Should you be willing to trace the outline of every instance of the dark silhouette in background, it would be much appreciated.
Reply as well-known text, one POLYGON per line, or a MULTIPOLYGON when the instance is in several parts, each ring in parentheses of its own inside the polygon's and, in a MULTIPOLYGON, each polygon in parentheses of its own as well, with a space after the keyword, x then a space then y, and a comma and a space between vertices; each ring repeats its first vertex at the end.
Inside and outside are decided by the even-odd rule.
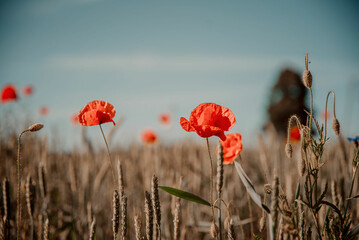
POLYGON ((306 101, 307 89, 302 83, 300 75, 290 69, 286 69, 281 72, 278 80, 275 84, 271 90, 270 99, 270 103, 268 107, 267 112, 269 119, 263 128, 267 130, 271 124, 275 129, 278 134, 285 137, 288 124, 288 120, 290 116, 294 114, 298 116, 302 124, 305 124, 307 116, 304 110, 309 111, 306 105, 306 101))

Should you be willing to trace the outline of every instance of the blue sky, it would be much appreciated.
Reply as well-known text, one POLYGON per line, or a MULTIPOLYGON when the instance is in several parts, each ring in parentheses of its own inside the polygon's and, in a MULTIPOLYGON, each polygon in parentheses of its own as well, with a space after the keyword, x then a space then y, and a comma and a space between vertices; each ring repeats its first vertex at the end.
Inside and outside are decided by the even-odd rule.
MULTIPOLYGON (((69 121, 70 115, 81 109, 87 102, 97 99, 109 101, 117 109, 116 120, 121 116, 125 118, 114 138, 119 146, 137 139, 139 134, 145 127, 156 130, 163 142, 172 141, 190 136, 197 139, 197 135, 184 132, 178 124, 180 116, 188 117, 193 108, 203 102, 214 102, 232 109, 237 119, 237 124, 230 132, 241 132, 245 142, 254 143, 266 118, 265 111, 270 88, 283 67, 292 67, 300 73, 304 70, 304 53, 309 53, 314 81, 313 86, 315 106, 318 113, 324 108, 326 93, 333 89, 337 95, 337 116, 347 134, 359 134, 359 127, 356 123, 359 116, 359 97, 354 95, 359 89, 359 30, 359 3, 352 1, 265 1, 110 1, 103 0, 5 1, 0 2, 0 84, 12 83, 20 87, 30 84, 34 86, 36 92, 30 97, 21 99, 18 104, 0 105, 1 120, 6 119, 8 110, 16 117, 31 116, 31 120, 44 122, 47 127, 44 132, 49 134, 55 129, 67 148, 80 141, 80 127, 73 127, 69 121), (163 129, 158 122, 158 114, 164 111, 171 111, 173 118, 172 129, 163 129), (38 115, 38 108, 44 105, 50 107, 50 114, 45 117, 38 115)), ((87 130, 92 137, 101 141, 98 128, 92 127, 87 130)), ((108 132, 111 126, 107 123, 103 129, 108 132)))

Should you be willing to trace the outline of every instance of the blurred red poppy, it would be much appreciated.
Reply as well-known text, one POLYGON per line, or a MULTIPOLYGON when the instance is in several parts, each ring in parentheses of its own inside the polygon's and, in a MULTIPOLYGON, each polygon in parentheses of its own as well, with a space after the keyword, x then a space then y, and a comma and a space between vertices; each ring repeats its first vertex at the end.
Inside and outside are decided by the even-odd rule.
POLYGON ((171 118, 169 113, 165 112, 161 114, 160 113, 159 119, 161 123, 167 126, 170 125, 171 121, 171 118))
POLYGON ((146 130, 142 132, 142 139, 143 143, 151 144, 157 141, 157 136, 153 130, 146 130))
POLYGON ((23 87, 23 96, 28 96, 32 94, 33 92, 33 87, 30 85, 23 87))
POLYGON ((223 164, 233 164, 234 161, 238 156, 241 152, 243 147, 241 137, 242 137, 240 133, 232 133, 226 135, 226 140, 224 141, 220 140, 223 150, 223 164))
POLYGON ((115 116, 116 112, 113 106, 109 103, 105 101, 97 100, 93 100, 95 101, 90 102, 84 106, 81 110, 78 115, 79 123, 84 126, 91 126, 98 125, 103 123, 112 122, 115 126, 115 121, 114 123, 113 118, 115 116))
POLYGON ((300 141, 301 136, 300 133, 300 132, 297 126, 295 126, 291 128, 290 133, 290 140, 293 141, 300 141))
POLYGON ((45 116, 46 115, 50 112, 49 111, 48 107, 44 106, 40 108, 40 114, 45 116))
POLYGON ((79 122, 78 113, 74 113, 71 117, 71 122, 74 124, 72 125, 77 125, 79 122))
POLYGON ((328 120, 330 117, 330 113, 328 110, 326 114, 325 111, 325 110, 321 112, 321 118, 324 120, 328 120))
POLYGON ((16 87, 14 85, 8 84, 3 87, 1 94, 1 102, 4 103, 5 103, 17 100, 16 87))
POLYGON ((202 103, 193 110, 188 120, 182 117, 181 116, 180 123, 184 130, 190 132, 194 131, 200 136, 206 138, 213 136, 218 136, 223 142, 226 138, 224 131, 228 131, 236 122, 235 117, 231 110, 225 107, 218 105, 214 103, 202 103))

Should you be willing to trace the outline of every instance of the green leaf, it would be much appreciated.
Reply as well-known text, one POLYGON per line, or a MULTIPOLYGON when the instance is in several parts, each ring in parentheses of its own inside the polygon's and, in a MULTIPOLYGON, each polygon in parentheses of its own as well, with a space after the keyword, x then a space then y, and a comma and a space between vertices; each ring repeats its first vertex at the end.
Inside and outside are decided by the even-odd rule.
POLYGON ((211 204, 207 201, 203 199, 200 197, 188 192, 173 188, 164 186, 159 186, 159 188, 165 191, 170 194, 178 197, 183 199, 198 203, 209 206, 211 206, 211 204))

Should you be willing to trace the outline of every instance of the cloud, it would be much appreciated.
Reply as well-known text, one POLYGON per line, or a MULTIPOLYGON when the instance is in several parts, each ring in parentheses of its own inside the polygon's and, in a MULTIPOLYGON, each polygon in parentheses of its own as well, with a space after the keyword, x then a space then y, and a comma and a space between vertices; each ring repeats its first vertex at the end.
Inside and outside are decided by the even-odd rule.
POLYGON ((95 55, 89 56, 73 55, 57 56, 46 62, 52 67, 69 70, 92 71, 148 71, 152 72, 159 71, 193 71, 197 72, 201 71, 218 72, 224 71, 233 72, 238 72, 271 69, 276 68, 284 62, 285 58, 278 57, 252 56, 248 57, 242 56, 198 56, 194 55, 180 56, 172 56, 143 54, 136 55, 95 55))

